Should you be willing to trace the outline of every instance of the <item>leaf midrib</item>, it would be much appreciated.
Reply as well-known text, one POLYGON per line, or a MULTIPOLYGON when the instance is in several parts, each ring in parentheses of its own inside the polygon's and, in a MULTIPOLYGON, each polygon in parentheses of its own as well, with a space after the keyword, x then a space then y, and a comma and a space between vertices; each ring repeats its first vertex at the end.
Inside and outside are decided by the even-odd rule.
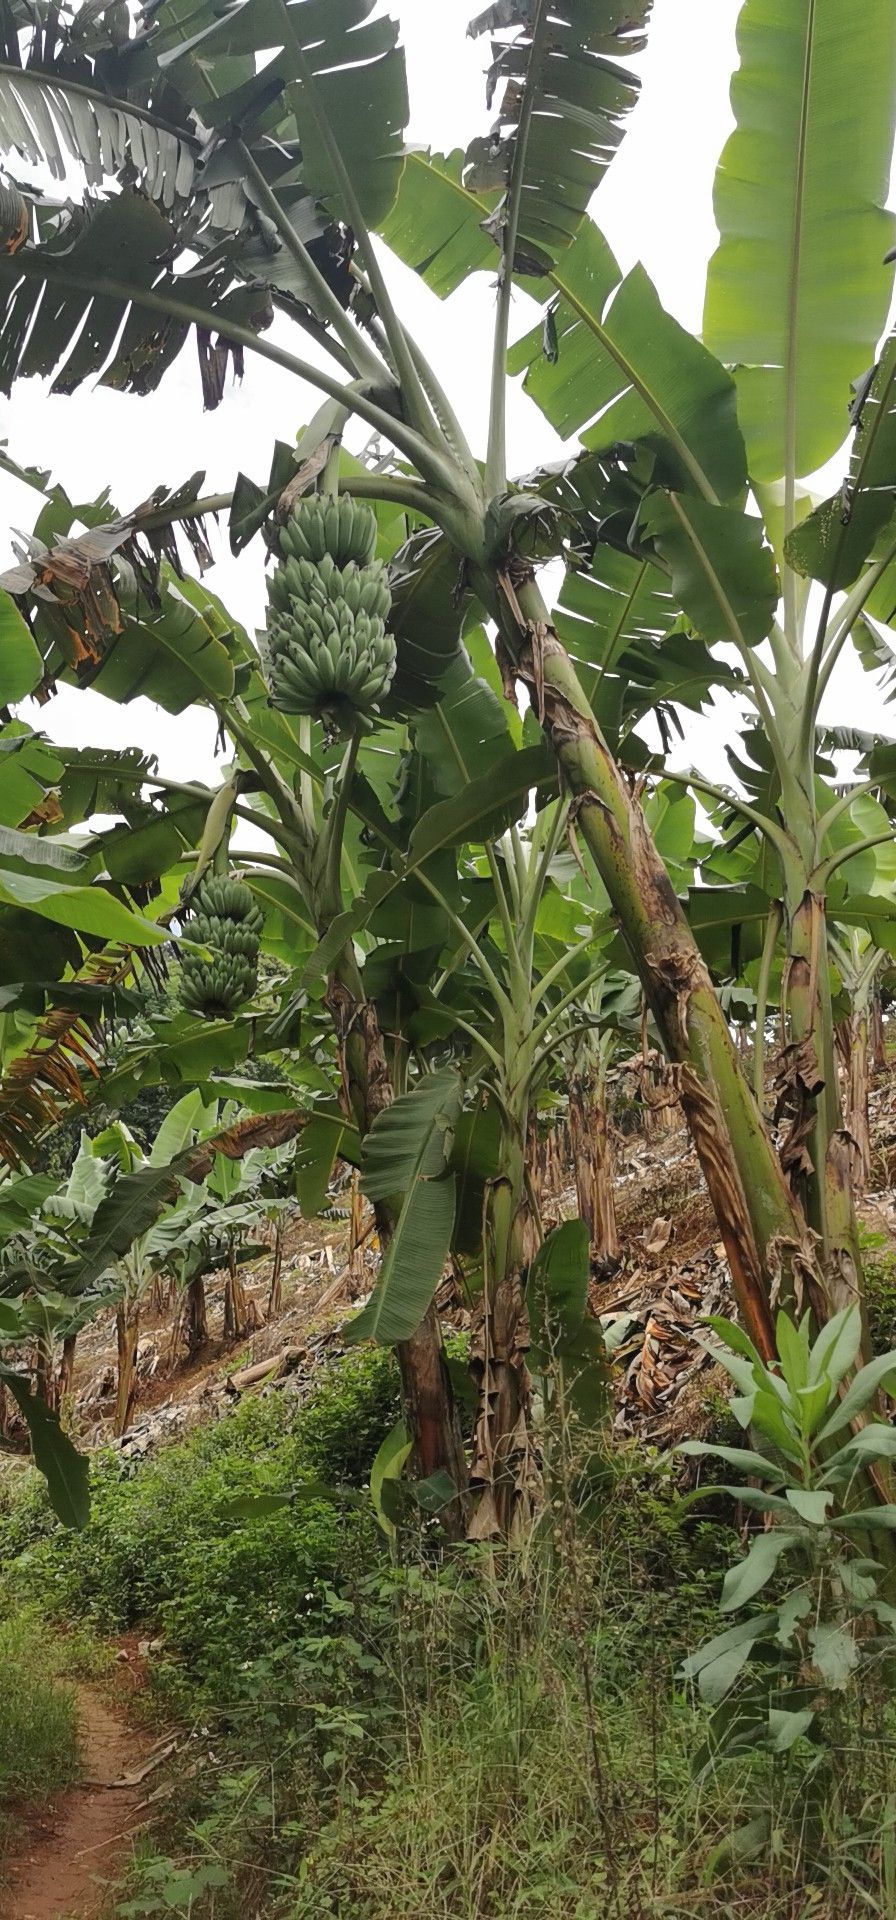
POLYGON ((816 0, 809 0, 807 18, 796 159, 796 176, 791 236, 785 364, 785 486, 787 493, 784 533, 786 538, 793 522, 796 457, 797 418, 796 393, 797 371, 797 330, 799 317, 801 265, 807 143, 816 15, 816 0))

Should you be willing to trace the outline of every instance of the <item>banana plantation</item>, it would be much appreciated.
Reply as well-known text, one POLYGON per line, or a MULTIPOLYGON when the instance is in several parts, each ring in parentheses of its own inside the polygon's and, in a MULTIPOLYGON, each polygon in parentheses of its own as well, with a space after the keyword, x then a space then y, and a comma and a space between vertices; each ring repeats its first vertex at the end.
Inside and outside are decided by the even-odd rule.
MULTIPOLYGON (((896 1085, 896 716, 896 15, 891 0, 731 0, 730 62, 703 75, 725 137, 713 159, 712 244, 688 331, 642 266, 639 195, 625 198, 626 268, 602 231, 602 208, 669 48, 673 0, 497 0, 472 20, 417 0, 0 0, 0 380, 15 431, 0 447, 0 483, 15 508, 0 572, 0 1671, 0 1883, 10 1920, 135 1916, 501 1920, 896 1916, 896 1085), (95 446, 64 436, 73 394, 122 435, 98 494, 95 446), (425 138, 463 61, 478 86, 444 152, 425 138), (127 448, 162 433, 168 470, 134 509, 127 448), (60 438, 52 472, 18 436, 24 406, 60 438), (200 406, 220 424, 211 479, 189 446, 200 406), (111 1714, 123 1754, 105 1781, 93 1747, 111 1714), (426 71, 404 53, 425 12, 426 71)), ((686 0, 674 58, 698 68, 712 0, 686 0)), ((681 238, 697 216, 680 188, 681 238)))

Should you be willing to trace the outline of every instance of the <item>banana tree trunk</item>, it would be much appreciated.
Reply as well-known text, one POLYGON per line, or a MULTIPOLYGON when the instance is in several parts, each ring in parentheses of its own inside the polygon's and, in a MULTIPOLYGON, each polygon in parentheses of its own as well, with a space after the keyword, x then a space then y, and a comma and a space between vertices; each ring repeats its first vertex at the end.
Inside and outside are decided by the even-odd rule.
POLYGON ((539 1138, 537 1112, 531 1107, 527 1118, 525 1142, 525 1204, 522 1211, 521 1232, 521 1252, 523 1263, 527 1266, 535 1256, 542 1237, 540 1226, 542 1202, 547 1172, 543 1157, 542 1144, 539 1138))
POLYGON ((505 678, 524 682, 575 801, 575 823, 590 851, 625 936, 667 1056, 676 1067, 680 1099, 715 1210, 743 1323, 765 1359, 774 1357, 771 1297, 787 1306, 808 1297, 819 1320, 830 1312, 826 1285, 804 1217, 786 1181, 770 1135, 759 1112, 709 974, 650 833, 637 797, 631 792, 598 727, 572 665, 556 633, 530 567, 520 561, 512 574, 498 573, 498 593, 492 600, 500 622, 505 678))
POLYGON ((283 1237, 282 1223, 278 1220, 275 1224, 272 1270, 267 1312, 268 1319, 275 1317, 282 1311, 283 1300, 282 1289, 283 1237))
POLYGON ((56 1410, 56 1383, 54 1366, 52 1341, 44 1335, 39 1335, 37 1339, 35 1361, 35 1394, 51 1412, 56 1410))
POLYGON ((363 1244, 365 1239, 364 1216, 364 1201, 361 1193, 358 1170, 353 1168, 350 1186, 349 1259, 349 1265, 353 1280, 356 1284, 363 1274, 363 1244))
POLYGON ((113 1428, 114 1435, 119 1438, 128 1428, 135 1397, 137 1382, 136 1362, 139 1337, 140 1310, 138 1304, 123 1298, 116 1308, 117 1381, 113 1428))
POLYGON ((776 1115, 788 1122, 781 1148, 782 1163, 805 1216, 819 1240, 832 1310, 861 1301, 861 1268, 856 1229, 851 1173, 851 1141, 843 1124, 837 1074, 827 952, 825 899, 807 890, 788 913, 787 956, 782 987, 782 1002, 787 1021, 787 1038, 778 1067, 776 1115))
POLYGON ((598 1272, 610 1272, 619 1260, 620 1249, 615 1204, 613 1154, 607 1120, 603 1082, 587 1086, 576 1077, 569 1085, 568 1111, 572 1156, 579 1214, 588 1227, 591 1259, 598 1272))
POLYGON ((74 1367, 77 1337, 75 1332, 64 1337, 56 1388, 56 1408, 62 1407, 72 1395, 74 1380, 74 1367))
MULTIPOLYGON (((439 1471, 446 1471, 458 1489, 458 1498, 443 1509, 439 1518, 450 1537, 462 1538, 466 1527, 467 1461, 435 1304, 431 1304, 411 1339, 396 1345, 405 1417, 412 1444, 411 1465, 416 1478, 427 1478, 439 1471)), ((393 1089, 375 1005, 365 999, 353 959, 346 957, 330 976, 326 998, 336 1036, 346 1111, 354 1117, 363 1138, 379 1114, 392 1103, 393 1089)), ((373 1211, 381 1248, 387 1245, 394 1227, 394 1218, 385 1203, 377 1203, 373 1211)))
POLYGON ((235 1258, 231 1250, 228 1260, 228 1272, 224 1293, 224 1338, 242 1339, 252 1328, 254 1323, 252 1307, 241 1278, 235 1258))
POLYGON ((530 1437, 531 1383, 526 1361, 530 1333, 522 1290, 531 1224, 525 1189, 525 1126, 514 1128, 511 1121, 505 1125, 499 1159, 500 1175, 489 1184, 486 1196, 483 1299, 471 1336, 470 1367, 477 1390, 477 1408, 470 1482, 476 1501, 468 1532, 471 1539, 502 1539, 512 1542, 525 1536, 530 1525, 537 1474, 530 1437))
POLYGON ((871 1068, 875 1074, 884 1072, 887 1065, 882 1003, 880 993, 875 991, 871 996, 870 1013, 871 1068))
POLYGON ((850 1142, 853 1187, 856 1192, 865 1191, 871 1172, 871 1152, 869 1098, 871 1058, 868 1010, 860 1008, 838 1024, 836 1031, 836 1043, 843 1070, 844 1086, 844 1119, 850 1142))
POLYGON ((185 1332, 186 1344, 189 1356, 193 1357, 205 1348, 209 1340, 209 1330, 206 1295, 204 1277, 200 1274, 190 1281, 186 1291, 185 1314, 185 1332))

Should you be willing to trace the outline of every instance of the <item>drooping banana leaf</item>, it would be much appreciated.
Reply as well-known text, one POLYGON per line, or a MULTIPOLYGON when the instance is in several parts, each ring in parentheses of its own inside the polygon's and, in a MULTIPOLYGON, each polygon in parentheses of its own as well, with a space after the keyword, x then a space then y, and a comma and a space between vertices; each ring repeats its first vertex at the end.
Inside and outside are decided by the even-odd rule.
POLYGON ((60 208, 34 203, 31 238, 13 254, 0 253, 0 389, 9 393, 14 379, 36 375, 53 378, 53 391, 71 393, 86 378, 100 374, 103 384, 142 394, 153 392, 185 341, 191 323, 170 313, 170 302, 181 302, 249 325, 265 303, 259 293, 243 287, 228 291, 233 274, 220 249, 177 276, 164 261, 179 247, 178 234, 157 204, 125 189, 113 198, 60 208), (145 304, 145 300, 162 302, 162 314, 145 304))
POLYGON ((57 1416, 32 1392, 24 1378, 7 1365, 0 1365, 0 1380, 10 1392, 27 1424, 36 1466, 45 1477, 50 1504, 60 1520, 69 1528, 80 1529, 86 1525, 90 1512, 88 1462, 62 1430, 57 1416))
MULTIPOLYGON (((107 496, 75 506, 60 489, 54 489, 29 538, 19 539, 19 563, 0 576, 0 620, 7 594, 14 594, 28 612, 31 630, 14 607, 30 649, 35 647, 43 666, 31 685, 45 677, 51 684, 62 678, 91 686, 121 704, 143 694, 177 714, 198 700, 222 701, 234 691, 234 660, 250 657, 245 632, 234 624, 221 603, 200 581, 183 576, 167 557, 161 558, 140 534, 141 513, 116 517, 107 496)), ((201 475, 166 501, 174 511, 195 494, 201 475)), ((201 556, 207 551, 201 529, 194 527, 189 537, 201 556)))
MULTIPOLYGON (((302 83, 306 72, 313 76, 316 102, 338 139, 340 151, 366 219, 373 223, 384 217, 396 194, 403 153, 403 132, 409 112, 403 49, 398 44, 398 23, 379 13, 375 0, 267 0, 232 0, 223 5, 207 0, 186 14, 176 0, 168 0, 154 14, 153 50, 161 68, 182 83, 181 66, 195 54, 210 79, 234 57, 275 50, 271 70, 288 83, 283 102, 300 146, 302 177, 315 196, 340 215, 339 185, 308 87, 302 83)), ((282 140, 288 131, 280 115, 275 129, 282 140)))
POLYGON ((91 188, 120 173, 130 163, 146 193, 168 209, 192 190, 201 145, 195 131, 166 123, 151 111, 85 83, 84 78, 46 72, 42 70, 0 62, 0 152, 15 154, 32 166, 45 166, 55 180, 64 180, 72 159, 80 165, 91 188))
MULTIPOLYGON (((467 150, 464 181, 475 192, 504 191, 519 176, 519 230, 514 271, 538 276, 568 248, 586 212, 591 198, 624 135, 626 120, 639 95, 639 78, 623 61, 643 49, 652 0, 498 0, 470 23, 470 35, 496 34, 487 82, 488 105, 497 97, 497 117, 489 136, 474 140, 467 150)), ((494 216, 494 229, 500 241, 501 207, 494 216)))
POLYGON ((370 1302, 348 1326, 352 1340, 373 1338, 384 1344, 409 1338, 423 1318, 438 1284, 448 1252, 455 1209, 455 1182, 448 1168, 452 1137, 462 1098, 462 1083, 452 1068, 425 1077, 376 1119, 363 1146, 362 1189, 373 1200, 400 1202, 397 1220, 370 1302))

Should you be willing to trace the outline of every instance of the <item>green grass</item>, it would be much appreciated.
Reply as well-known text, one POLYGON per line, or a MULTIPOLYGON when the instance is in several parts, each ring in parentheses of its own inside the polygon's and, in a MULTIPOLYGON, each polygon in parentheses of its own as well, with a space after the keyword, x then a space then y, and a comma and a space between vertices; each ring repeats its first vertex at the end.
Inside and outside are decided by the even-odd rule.
POLYGON ((78 1770, 78 1711, 72 1688, 57 1677, 57 1659, 50 1632, 39 1617, 30 1612, 21 1612, 0 1621, 0 1850, 15 1837, 14 1811, 18 1802, 40 1800, 76 1778, 78 1770))

